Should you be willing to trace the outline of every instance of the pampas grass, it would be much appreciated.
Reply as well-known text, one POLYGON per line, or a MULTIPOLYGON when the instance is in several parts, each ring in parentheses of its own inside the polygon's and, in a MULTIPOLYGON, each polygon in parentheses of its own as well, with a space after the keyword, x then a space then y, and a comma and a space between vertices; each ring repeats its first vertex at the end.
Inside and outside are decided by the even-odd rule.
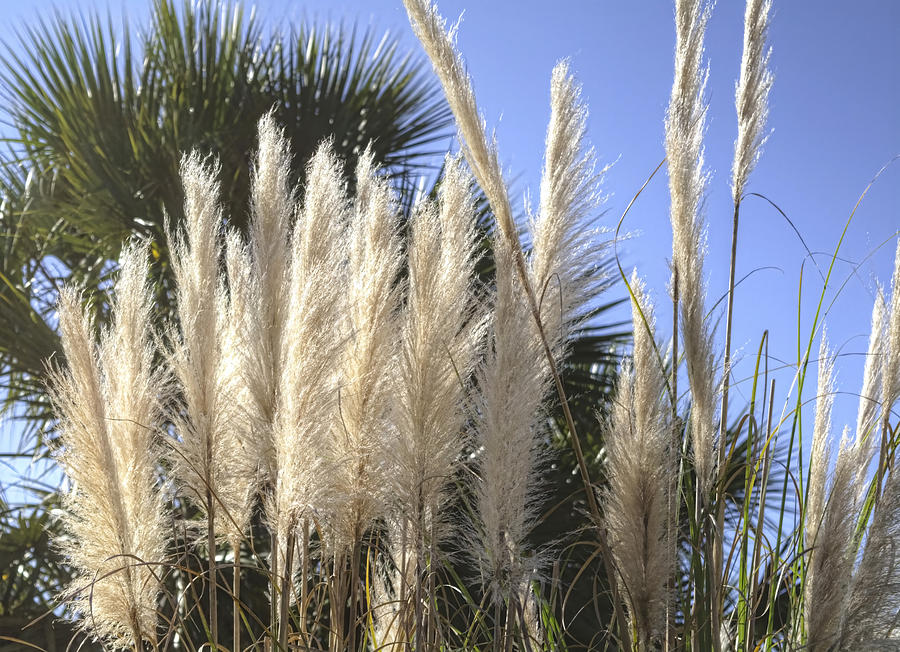
POLYGON ((838 455, 824 512, 810 513, 809 517, 819 521, 819 526, 815 528, 816 536, 812 539, 804 598, 808 631, 807 646, 812 652, 831 650, 839 639, 841 626, 846 613, 846 606, 855 558, 854 536, 857 514, 857 488, 855 484, 862 459, 861 449, 849 441, 847 427, 838 455))
POLYGON ((248 523, 256 461, 248 456, 244 440, 249 441, 240 425, 238 394, 241 388, 236 371, 239 365, 236 344, 238 325, 230 314, 226 290, 219 274, 222 240, 223 219, 219 205, 218 166, 195 153, 182 161, 182 177, 185 193, 185 231, 183 235, 169 235, 173 272, 177 287, 177 314, 181 331, 170 335, 173 341, 169 364, 177 381, 180 395, 170 416, 177 436, 171 457, 172 474, 207 520, 206 544, 209 551, 209 578, 210 628, 213 646, 217 641, 217 597, 216 544, 227 539, 232 544, 240 539, 248 523))
POLYGON ((880 650, 896 649, 899 635, 897 616, 900 611, 900 564, 897 559, 900 546, 900 474, 893 472, 888 476, 883 493, 868 531, 864 550, 853 578, 845 610, 841 617, 842 628, 839 649, 880 650))
POLYGON ((160 402, 165 396, 166 374, 154 365, 150 337, 151 298, 147 280, 147 248, 131 244, 123 249, 110 326, 95 344, 93 320, 82 307, 82 295, 73 287, 62 290, 58 310, 66 367, 52 372, 49 394, 58 418, 61 446, 58 458, 70 484, 64 499, 63 525, 69 536, 61 542, 61 549, 74 570, 74 579, 66 594, 71 608, 82 618, 81 627, 113 648, 142 648, 142 641, 156 642, 159 631, 156 607, 167 547, 166 518, 156 472, 161 422, 160 402))
POLYGON ((61 464, 69 479, 60 546, 77 573, 66 594, 85 631, 118 649, 226 648, 230 639, 219 629, 217 599, 227 595, 233 605, 231 649, 434 650, 621 649, 625 650, 894 649, 900 596, 896 559, 900 515, 893 406, 900 395, 900 247, 889 300, 876 291, 854 439, 848 427, 832 465, 834 362, 817 312, 779 419, 765 337, 735 426, 727 420, 739 206, 767 136, 770 0, 747 0, 737 101, 738 129, 730 178, 735 209, 723 364, 717 368, 717 346, 706 304, 704 203, 710 183, 702 151, 707 109, 703 41, 712 6, 704 0, 676 0, 675 76, 664 126, 673 232, 671 349, 665 352, 648 290, 636 270, 629 282, 634 345, 624 360, 610 405, 599 404, 591 460, 583 453, 563 384, 566 356, 606 285, 603 233, 595 227, 601 174, 586 143, 587 107, 567 61, 554 68, 540 199, 521 240, 495 142, 489 137, 451 31, 428 0, 405 0, 409 18, 437 72, 458 122, 463 156, 447 156, 437 188, 405 214, 390 175, 367 149, 351 174, 326 141, 307 163, 303 188, 293 188, 291 148, 270 113, 261 119, 246 233, 218 208, 218 164, 196 152, 182 160, 187 222, 169 235, 178 323, 151 327, 145 247, 125 246, 108 329, 97 342, 78 289, 63 290, 58 312, 68 366, 53 372, 49 395, 59 418, 61 464), (560 509, 587 512, 582 533, 560 532, 550 546, 532 537, 560 509), (822 332, 810 452, 806 380, 815 334, 822 332), (570 441, 582 485, 559 464, 548 443, 570 441), (230 594, 218 578, 224 543, 234 552, 230 594), (564 477, 565 501, 547 505, 546 476, 564 477), (487 197, 494 229, 479 226, 476 182, 487 197), (493 276, 475 272, 483 244, 492 249, 493 276), (190 519, 165 530, 167 500, 190 519), (269 586, 269 614, 253 613, 264 587, 269 586), (678 395, 681 344, 689 391, 678 395), (555 385, 564 420, 561 426, 549 397, 555 385), (587 621, 592 639, 576 641, 576 629, 587 621), (205 545, 197 545, 195 528, 205 518, 205 545), (158 449, 159 433, 167 433, 168 455, 158 449), (197 571, 196 557, 207 554, 208 569, 197 571), (714 409, 722 378, 722 408, 714 409), (773 480, 784 469, 781 493, 773 480))
POLYGON ((398 204, 388 181, 378 175, 371 151, 367 150, 360 159, 356 171, 356 195, 348 236, 348 280, 346 286, 346 307, 341 338, 343 342, 340 363, 341 381, 338 406, 331 423, 330 461, 333 467, 334 504, 328 516, 334 550, 336 583, 341 589, 333 611, 335 626, 341 636, 346 628, 350 638, 342 643, 353 650, 355 642, 359 574, 363 536, 384 512, 390 481, 388 452, 393 425, 391 419, 391 395, 396 388, 391 373, 397 353, 396 331, 401 287, 398 283, 402 261, 398 222, 398 204), (349 593, 351 622, 347 628, 341 621, 345 592, 349 593), (340 580, 349 561, 349 576, 340 580))
POLYGON ((810 459, 809 482, 807 491, 805 535, 807 548, 812 549, 815 545, 825 507, 825 495, 826 481, 829 465, 829 443, 832 425, 831 416, 834 399, 834 359, 829 353, 827 339, 823 332, 820 345, 818 363, 817 395, 812 446, 810 459))
POLYGON ((564 357, 569 339, 578 323, 588 297, 597 294, 608 280, 595 268, 607 244, 602 239, 602 234, 594 225, 595 216, 601 202, 599 184, 605 169, 597 171, 594 152, 586 143, 587 108, 581 97, 581 89, 571 72, 568 62, 562 61, 554 67, 551 78, 551 113, 547 132, 538 216, 531 221, 530 283, 538 298, 541 324, 555 360, 564 357))
POLYGON ((484 123, 479 113, 474 92, 463 61, 455 46, 455 26, 448 31, 436 5, 426 0, 403 0, 414 31, 432 62, 457 122, 464 154, 476 179, 483 190, 494 212, 497 223, 510 248, 514 253, 520 250, 518 230, 514 220, 495 142, 488 140, 484 123))
POLYGON ((251 215, 247 248, 248 256, 246 278, 247 313, 240 345, 242 368, 250 399, 246 406, 248 417, 253 426, 264 483, 269 486, 274 484, 278 466, 274 430, 275 415, 278 409, 279 397, 277 387, 282 371, 288 300, 288 272, 290 264, 289 235, 295 208, 295 197, 289 178, 291 155, 288 143, 270 115, 265 115, 259 123, 259 146, 251 191, 251 215))
POLYGON ((868 451, 874 450, 872 432, 877 424, 876 420, 882 389, 886 357, 885 350, 888 342, 885 325, 887 308, 882 287, 878 286, 872 312, 870 336, 868 344, 856 426, 856 440, 859 445, 864 445, 868 451))
POLYGON ((900 397, 900 241, 898 241, 891 284, 891 300, 887 315, 886 332, 887 337, 884 355, 884 364, 882 372, 882 406, 885 424, 887 423, 891 410, 900 397))
POLYGON ((546 454, 541 447, 541 407, 549 383, 542 349, 513 267, 512 254, 503 240, 495 242, 494 251, 497 273, 491 334, 485 360, 478 370, 478 393, 475 409, 476 444, 479 452, 479 472, 476 492, 477 520, 472 548, 483 578, 495 601, 506 604, 515 596, 520 584, 528 578, 535 560, 529 555, 527 536, 538 514, 535 498, 539 494, 541 465, 546 454))
POLYGON ((340 402, 331 427, 331 453, 335 468, 335 487, 336 499, 331 526, 334 532, 336 548, 348 553, 384 510, 388 480, 387 451, 391 430, 390 399, 395 388, 390 372, 397 354, 396 338, 400 292, 398 281, 402 263, 397 201, 386 179, 379 177, 371 153, 366 151, 356 169, 357 194, 348 236, 349 252, 348 280, 346 293, 347 308, 342 337, 340 402))

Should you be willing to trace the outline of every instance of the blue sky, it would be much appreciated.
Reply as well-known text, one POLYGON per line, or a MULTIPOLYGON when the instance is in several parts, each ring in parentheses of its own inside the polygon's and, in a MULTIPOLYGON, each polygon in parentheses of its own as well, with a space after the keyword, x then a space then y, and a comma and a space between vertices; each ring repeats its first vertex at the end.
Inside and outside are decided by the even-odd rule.
MULTIPOLYGON (((502 159, 517 190, 537 189, 547 120, 550 71, 557 60, 569 56, 590 108, 589 137, 603 163, 614 163, 606 178, 607 225, 613 227, 633 194, 663 157, 663 118, 671 83, 674 36, 671 0, 607 0, 501 1, 445 0, 438 5, 452 21, 465 11, 458 37, 488 126, 496 129, 502 159)), ((775 77, 769 126, 774 130, 747 190, 766 195, 786 212, 824 270, 856 201, 875 173, 900 152, 900 5, 891 0, 860 0, 852 4, 836 0, 777 0, 770 39, 775 77)), ((826 301, 828 306, 844 279, 850 277, 826 316, 831 343, 845 354, 838 367, 839 396, 835 412, 835 429, 854 421, 863 360, 867 339, 875 279, 888 284, 900 221, 900 161, 886 170, 859 208, 845 238, 826 301)), ((737 277, 759 269, 737 289, 734 344, 744 361, 736 375, 744 375, 764 329, 771 330, 770 355, 790 362, 797 359, 797 294, 806 251, 783 217, 762 200, 751 198, 743 204, 737 277)), ((710 304, 726 290, 731 228, 729 176, 735 130, 733 95, 741 55, 743 2, 720 0, 709 24, 707 42, 710 111, 706 155, 712 177, 707 204, 709 254, 707 264, 710 304)), ((666 287, 671 246, 666 176, 660 173, 637 202, 624 225, 634 236, 619 247, 625 269, 637 266, 657 301, 660 326, 670 323, 666 287)), ((410 50, 419 52, 400 0, 260 0, 254 4, 264 24, 276 25, 306 17, 349 21, 393 31, 410 50)), ((144 22, 150 2, 133 0, 109 4, 88 0, 35 0, 25 3, 0 3, 0 38, 9 39, 14 25, 30 21, 54 7, 77 11, 110 7, 115 18, 125 11, 136 25, 144 22)), ((822 281, 806 259, 800 330, 806 339, 822 281)), ((776 405, 783 400, 792 376, 779 375, 776 405)))

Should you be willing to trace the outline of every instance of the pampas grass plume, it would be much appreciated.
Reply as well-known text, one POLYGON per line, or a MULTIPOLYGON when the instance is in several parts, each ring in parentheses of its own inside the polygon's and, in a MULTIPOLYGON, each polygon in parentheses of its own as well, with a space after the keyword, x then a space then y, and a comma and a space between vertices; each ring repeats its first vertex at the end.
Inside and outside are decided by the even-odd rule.
POLYGON ((866 458, 861 444, 850 444, 849 427, 845 429, 830 488, 826 496, 832 409, 834 397, 834 358, 828 350, 827 338, 823 332, 819 353, 817 397, 805 521, 805 547, 809 554, 803 594, 803 603, 807 634, 807 644, 813 652, 831 650, 840 636, 840 624, 845 608, 855 557, 852 546, 856 524, 858 492, 856 482, 866 458))
POLYGON ((829 353, 826 335, 823 331, 819 349, 817 383, 817 392, 812 447, 810 458, 805 528, 805 542, 807 548, 814 548, 825 507, 825 493, 827 474, 829 466, 829 440, 831 436, 831 417, 834 398, 834 359, 829 353))
POLYGON ((179 440, 174 443, 174 452, 171 456, 173 476, 194 500, 203 517, 214 516, 218 539, 234 539, 237 535, 229 508, 242 512, 247 510, 247 484, 253 484, 248 469, 248 457, 238 437, 240 415, 235 374, 235 325, 229 325, 229 301, 219 269, 223 235, 223 220, 219 204, 218 165, 205 160, 194 152, 182 162, 182 178, 185 190, 185 230, 183 235, 171 236, 172 266, 177 285, 177 311, 180 329, 171 336, 174 341, 169 363, 183 393, 172 418, 179 440))
POLYGON ((80 293, 70 286, 60 292, 59 321, 67 368, 51 372, 49 394, 58 418, 61 446, 58 460, 71 485, 64 497, 63 527, 70 537, 61 540, 61 549, 75 571, 71 586, 72 606, 82 619, 81 627, 114 648, 140 647, 143 640, 156 642, 157 628, 156 602, 160 592, 161 563, 166 559, 166 525, 163 504, 156 480, 157 440, 161 420, 160 401, 165 399, 165 373, 155 366, 150 341, 150 292, 147 283, 147 248, 128 244, 121 253, 119 278, 111 312, 111 324, 95 347, 93 321, 81 307, 80 293))
POLYGON ((772 7, 772 0, 748 0, 746 5, 744 38, 740 77, 736 89, 736 105, 738 120, 738 136, 735 142, 735 154, 732 169, 732 188, 734 201, 739 202, 742 196, 745 184, 760 157, 762 148, 768 137, 764 132, 768 116, 768 96, 774 81, 769 65, 771 51, 766 45, 772 7))
POLYGON ((401 289, 398 279, 403 261, 398 226, 398 205, 387 179, 378 175, 371 150, 366 150, 358 162, 356 173, 357 195, 348 234, 349 260, 341 372, 340 403, 332 427, 332 453, 337 501, 332 524, 336 548, 347 552, 382 512, 388 483, 386 463, 390 429, 390 395, 394 390, 390 371, 396 360, 397 313, 401 289))
POLYGON ((623 587, 622 593, 627 604, 629 617, 640 650, 651 650, 654 638, 665 628, 666 583, 673 569, 674 552, 668 539, 670 478, 675 466, 670 442, 671 430, 663 400, 666 384, 654 341, 655 323, 652 305, 635 271, 631 279, 634 344, 632 356, 623 366, 607 428, 607 468, 608 486, 604 494, 604 511, 610 546, 623 587))
POLYGON ((711 9, 705 0, 677 0, 675 13, 676 25, 675 75, 665 125, 665 143, 668 162, 671 205, 670 213, 673 231, 673 265, 680 305, 681 330, 691 395, 690 429, 694 447, 695 465, 701 489, 704 493, 708 492, 715 469, 715 389, 714 358, 710 329, 705 320, 703 266, 704 253, 702 207, 708 179, 703 167, 703 143, 707 105, 704 97, 707 72, 702 66, 704 36, 711 9))
POLYGON ((865 448, 871 451, 874 438, 870 436, 872 428, 876 425, 876 418, 879 401, 881 397, 886 355, 887 337, 885 325, 887 308, 884 296, 883 290, 879 285, 877 289, 871 317, 871 328, 864 368, 863 384, 861 389, 856 428, 856 439, 857 445, 862 445, 865 441, 865 448))
POLYGON ((512 251, 520 250, 518 232, 513 216, 495 142, 488 140, 484 123, 478 111, 473 87, 455 43, 455 27, 447 31, 445 22, 438 12, 437 6, 428 0, 403 0, 414 32, 423 46, 445 91, 445 95, 456 119, 461 139, 464 154, 478 183, 484 191, 494 212, 498 224, 512 251))
POLYGON ((531 283, 539 299, 541 320, 552 352, 558 357, 565 351, 559 347, 565 343, 576 325, 586 297, 596 294, 606 279, 598 274, 594 266, 602 253, 599 230, 592 226, 593 214, 601 202, 599 186, 604 170, 597 172, 594 151, 585 145, 587 109, 581 98, 581 89, 570 72, 568 62, 564 61, 555 66, 551 80, 551 115, 546 138, 544 167, 541 182, 539 215, 531 221, 532 248, 530 259, 531 283))
POLYGON ((330 426, 330 418, 337 405, 337 375, 342 347, 340 339, 333 334, 334 325, 339 323, 342 315, 346 260, 344 248, 348 204, 340 161, 335 156, 330 144, 326 142, 317 149, 308 166, 304 205, 292 235, 287 315, 284 327, 281 357, 281 373, 277 390, 279 399, 274 431, 275 458, 277 465, 273 500, 266 502, 270 524, 283 544, 305 516, 322 507, 330 491, 323 465, 327 454, 326 435, 330 426))
POLYGON ((274 421, 279 399, 277 387, 282 371, 288 302, 288 276, 290 260, 290 229, 295 210, 295 194, 290 184, 291 156, 289 145, 270 113, 259 121, 258 132, 259 148, 251 186, 251 218, 249 223, 247 253, 249 270, 245 278, 248 309, 240 348, 242 352, 242 374, 245 378, 249 400, 246 406, 247 418, 253 426, 263 481, 269 487, 274 483, 277 470, 276 449, 274 438, 274 421))
POLYGON ((839 649, 854 650, 883 650, 895 649, 898 634, 897 615, 900 611, 900 525, 900 475, 893 470, 887 477, 881 499, 877 504, 865 541, 865 547, 852 582, 844 616, 841 621, 843 626, 839 649))
POLYGON ((898 240, 891 286, 891 299, 886 323, 887 339, 884 366, 882 374, 882 407, 885 423, 890 417, 890 412, 900 396, 900 238, 898 240))
POLYGON ((398 387, 395 396, 394 413, 396 440, 393 444, 394 490, 402 518, 408 519, 414 529, 413 540, 420 540, 438 521, 438 509, 443 502, 444 489, 456 470, 463 444, 465 387, 473 367, 482 329, 474 314, 473 288, 475 255, 475 216, 470 176, 464 171, 461 158, 447 157, 437 204, 427 201, 416 206, 412 220, 409 250, 409 283, 406 312, 402 319, 398 387))
POLYGON ((508 600, 527 575, 527 537, 536 516, 536 503, 540 495, 539 468, 547 453, 541 447, 541 422, 542 402, 549 386, 548 367, 534 322, 529 312, 507 243, 500 238, 493 243, 496 269, 490 342, 484 361, 478 371, 475 426, 479 473, 476 491, 477 513, 476 536, 471 548, 480 566, 483 580, 492 591, 492 597, 499 602, 508 600))

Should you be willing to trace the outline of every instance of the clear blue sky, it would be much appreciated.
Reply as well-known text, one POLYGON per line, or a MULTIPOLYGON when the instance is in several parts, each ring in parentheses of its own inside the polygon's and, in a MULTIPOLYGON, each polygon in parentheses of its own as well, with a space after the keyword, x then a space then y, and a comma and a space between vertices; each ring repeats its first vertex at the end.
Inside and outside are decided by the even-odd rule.
MULTIPOLYGON (((600 0, 506 1, 445 0, 439 3, 442 13, 453 21, 464 11, 459 38, 487 124, 497 131, 502 159, 518 190, 537 189, 547 117, 550 72, 557 59, 570 57, 591 111, 588 134, 603 163, 616 162, 606 177, 608 224, 612 228, 625 206, 663 156, 663 117, 671 84, 674 32, 671 0, 600 0)), ((770 38, 776 82, 771 97, 771 138, 747 190, 766 194, 787 213, 813 252, 832 252, 856 200, 876 171, 900 151, 900 5, 892 0, 859 0, 851 6, 840 0, 777 0, 770 38)), ((763 201, 751 198, 743 205, 737 277, 762 267, 736 293, 735 346, 746 361, 737 373, 745 372, 764 329, 771 329, 771 355, 796 360, 798 283, 805 250, 785 220, 763 201)), ((707 161, 713 175, 708 199, 709 251, 707 266, 710 302, 726 290, 731 228, 729 176, 735 132, 733 93, 741 55, 743 1, 719 0, 709 25, 706 50, 710 65, 707 161)), ((885 172, 859 208, 840 253, 853 264, 868 258, 843 290, 826 317, 831 342, 845 354, 865 352, 875 278, 888 284, 900 221, 900 161, 885 172)), ((662 328, 670 319, 665 290, 671 246, 666 176, 660 173, 634 207, 624 227, 636 235, 620 247, 626 270, 636 265, 653 290, 662 328)), ((400 0, 258 0, 257 13, 267 26, 309 17, 353 21, 398 33, 407 48, 419 52, 400 0)), ((33 20, 53 6, 76 11, 112 7, 113 17, 126 10, 134 25, 145 21, 150 1, 38 0, 22 3, 0 0, 0 38, 8 39, 14 25, 33 20)), ((807 260, 801 328, 805 339, 821 282, 807 260)), ((839 389, 852 393, 860 390, 863 358, 850 355, 839 366, 839 389)), ((855 421, 856 398, 848 396, 837 399, 835 429, 855 421)), ((826 305, 852 269, 848 262, 839 262, 826 305)), ((776 404, 783 400, 790 377, 782 374, 776 404)), ((823 253, 816 260, 826 269, 829 261, 823 253)))

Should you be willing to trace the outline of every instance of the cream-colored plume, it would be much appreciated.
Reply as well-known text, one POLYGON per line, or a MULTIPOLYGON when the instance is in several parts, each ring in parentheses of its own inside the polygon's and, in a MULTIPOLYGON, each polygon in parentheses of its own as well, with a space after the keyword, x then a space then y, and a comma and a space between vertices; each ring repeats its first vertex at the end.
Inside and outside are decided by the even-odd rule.
POLYGON ((614 557, 636 642, 641 651, 653 650, 653 641, 665 628, 666 584, 673 570, 674 551, 669 540, 669 492, 675 465, 671 448, 671 428, 665 401, 666 381, 655 341, 655 322, 652 305, 635 271, 631 279, 634 346, 631 359, 624 364, 606 429, 608 486, 603 495, 604 511, 610 548, 614 557))
POLYGON ((882 398, 882 375, 885 367, 886 351, 888 339, 885 326, 887 306, 884 297, 883 289, 878 286, 872 312, 871 329, 864 368, 863 384, 861 390, 856 429, 856 444, 866 451, 866 458, 871 457, 877 435, 873 436, 873 429, 876 425, 876 418, 880 399, 882 398))
POLYGON ((812 448, 810 456, 807 500, 805 512, 805 544, 808 550, 814 547, 824 512, 826 481, 829 464, 829 442, 831 435, 831 416, 834 398, 834 359, 829 352, 826 334, 823 332, 820 344, 818 363, 817 392, 812 448))
POLYGON ((61 446, 58 459, 70 485, 64 496, 63 526, 68 535, 58 543, 75 572, 67 597, 82 620, 80 627, 115 648, 140 647, 142 641, 157 641, 157 603, 166 549, 166 519, 156 477, 161 404, 166 396, 166 378, 155 361, 150 343, 151 295, 147 280, 147 248, 130 244, 122 250, 119 278, 111 311, 111 324, 95 347, 93 320, 82 310, 80 293, 70 287, 60 292, 59 321, 67 368, 51 372, 49 394, 57 415, 61 446))
POLYGON ((528 308, 507 243, 502 239, 496 239, 493 248, 496 270, 490 345, 477 374, 478 393, 474 412, 478 464, 476 536, 471 549, 480 566, 483 580, 499 604, 511 599, 536 561, 528 558, 527 536, 534 523, 540 495, 539 468, 547 453, 541 446, 543 434, 542 403, 549 387, 549 369, 534 321, 528 308))
POLYGON ((596 171, 594 151, 586 146, 587 108, 581 98, 581 88, 570 73, 568 63, 564 60, 554 68, 551 81, 551 113, 546 140, 544 166, 541 183, 540 212, 530 225, 532 244, 530 259, 530 281, 539 302, 541 321, 552 352, 558 357, 564 353, 565 346, 588 296, 595 294, 608 279, 598 274, 595 267, 604 245, 600 241, 599 230, 593 227, 592 222, 601 201, 599 185, 604 170, 596 171))
MULTIPOLYGON (((472 548, 495 600, 506 601, 524 586, 536 559, 529 559, 527 536, 533 525, 540 489, 540 467, 546 453, 542 445, 544 433, 543 404, 552 381, 542 343, 515 267, 514 255, 505 237, 495 238, 496 286, 490 345, 478 373, 475 426, 479 456, 476 535, 472 548)), ((553 70, 551 86, 551 110, 541 191, 541 211, 531 225, 533 245, 529 268, 533 287, 540 288, 542 320, 551 350, 559 357, 591 285, 600 281, 589 269, 596 251, 589 213, 598 204, 592 152, 584 149, 586 110, 565 62, 553 70)))
POLYGON ((885 360, 882 375, 882 401, 883 421, 890 421, 892 408, 900 397, 900 238, 898 240, 891 286, 891 300, 888 312, 886 329, 887 333, 887 344, 885 354, 885 360))
POLYGON ((390 444, 390 397, 393 390, 391 368, 396 362, 397 345, 397 313, 400 296, 399 274, 403 260, 398 229, 399 207, 388 180, 378 176, 371 150, 367 150, 359 160, 356 172, 357 194, 348 236, 349 242, 348 284, 345 291, 346 307, 342 340, 340 402, 332 423, 331 448, 336 495, 332 523, 336 547, 339 552, 348 552, 382 511, 388 485, 387 448, 390 444))
POLYGON ((736 105, 738 120, 738 136, 735 142, 735 152, 732 170, 732 189, 734 202, 739 202, 743 194, 744 186, 760 156, 762 147, 769 136, 764 132, 768 115, 768 97, 774 78, 769 68, 770 50, 766 46, 772 6, 771 0, 748 0, 746 5, 743 50, 740 76, 736 90, 736 105))
POLYGON ((274 484, 277 467, 274 422, 279 400, 277 386, 282 373, 285 330, 288 306, 288 272, 290 261, 290 229, 295 210, 295 197, 290 183, 291 155, 289 144, 270 113, 259 122, 259 148, 251 186, 251 217, 249 225, 248 259, 249 271, 246 277, 246 297, 247 313, 241 342, 242 370, 250 400, 246 406, 246 416, 252 426, 257 447, 256 455, 261 465, 261 480, 269 489, 274 484))
POLYGON ((859 494, 856 482, 859 475, 862 449, 856 444, 851 444, 849 427, 845 429, 824 511, 808 515, 808 518, 817 518, 820 523, 809 552, 807 578, 804 590, 804 606, 808 636, 807 647, 811 652, 826 652, 833 649, 840 636, 841 626, 846 610, 855 558, 854 537, 859 504, 857 498, 859 494))
POLYGON ((223 218, 219 204, 218 166, 193 153, 182 161, 182 177, 185 193, 185 232, 180 235, 170 235, 172 267, 177 286, 177 309, 179 332, 174 333, 170 364, 179 385, 181 400, 171 417, 177 436, 171 458, 173 476, 206 518, 213 514, 217 539, 234 538, 234 524, 223 504, 235 509, 247 503, 246 489, 254 480, 241 439, 239 424, 242 417, 239 408, 234 360, 227 357, 238 353, 229 345, 229 311, 227 294, 219 270, 222 239, 223 218))
POLYGON ((841 643, 836 649, 847 650, 895 650, 900 642, 900 629, 897 622, 897 615, 900 611, 900 531, 900 474, 891 471, 888 476, 865 539, 865 548, 854 576, 842 623, 843 627, 841 643))
POLYGON ((486 195, 501 231, 513 252, 521 251, 521 247, 495 142, 487 138, 484 122, 479 114, 471 81, 466 72, 464 63, 455 46, 455 26, 447 32, 445 22, 438 12, 437 6, 428 0, 403 0, 412 26, 424 48, 444 89, 446 97, 455 117, 460 134, 464 155, 478 183, 486 195))
POLYGON ((823 332, 819 351, 817 396, 805 518, 804 542, 808 557, 805 583, 803 587, 803 604, 808 646, 813 652, 831 650, 839 638, 855 559, 853 541, 858 511, 859 492, 856 485, 865 458, 864 449, 858 443, 850 444, 849 428, 845 429, 830 488, 826 495, 826 480, 828 473, 831 430, 831 418, 834 396, 834 358, 828 349, 827 338, 823 332))
POLYGON ((708 491, 715 469, 715 381, 712 333, 705 319, 705 283, 703 278, 704 242, 702 210, 708 178, 703 168, 703 141, 707 108, 705 97, 706 71, 703 66, 703 40, 711 8, 705 0, 677 0, 675 13, 676 23, 676 45, 674 81, 665 124, 665 141, 668 164, 671 207, 670 213, 673 232, 673 269, 680 305, 680 324, 691 395, 690 430, 693 443, 696 472, 703 492, 708 491))
POLYGON ((338 405, 338 374, 343 341, 334 332, 343 315, 346 280, 345 232, 348 204, 341 165, 328 142, 319 147, 309 163, 304 204, 293 232, 286 321, 284 325, 274 438, 276 471, 274 494, 266 506, 270 524, 282 546, 304 518, 324 506, 330 486, 324 464, 328 452, 327 445, 332 416, 338 405))
POLYGON ((398 360, 398 385, 393 397, 394 440, 391 447, 394 503, 411 549, 415 551, 421 571, 426 547, 437 543, 443 535, 441 510, 446 500, 445 490, 456 472, 464 444, 465 416, 463 405, 483 327, 474 314, 475 213, 470 176, 464 171, 461 159, 448 157, 437 203, 424 201, 414 209, 409 248, 409 284, 406 305, 400 328, 401 350, 398 360))
POLYGON ((230 229, 226 236, 225 258, 229 292, 227 307, 220 308, 220 317, 225 319, 220 365, 226 392, 234 406, 229 411, 230 420, 223 430, 223 437, 234 453, 226 458, 228 473, 220 478, 220 491, 218 498, 222 508, 217 529, 236 548, 249 531, 260 474, 259 450, 255 427, 257 423, 248 412, 251 399, 247 379, 242 372, 244 368, 244 353, 251 301, 249 294, 251 288, 249 255, 238 232, 230 229))

